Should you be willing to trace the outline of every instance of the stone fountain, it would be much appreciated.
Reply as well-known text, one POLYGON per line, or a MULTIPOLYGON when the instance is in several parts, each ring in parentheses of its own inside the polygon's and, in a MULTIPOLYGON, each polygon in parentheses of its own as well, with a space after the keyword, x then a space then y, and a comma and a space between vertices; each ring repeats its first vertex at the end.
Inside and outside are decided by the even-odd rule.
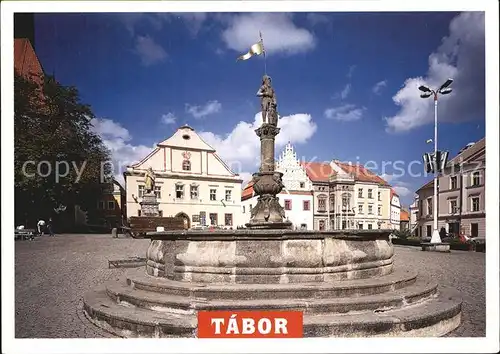
POLYGON ((147 234, 151 241, 147 253, 147 268, 130 272, 121 282, 111 282, 84 295, 84 311, 87 318, 97 326, 121 337, 197 337, 197 312, 201 310, 303 310, 304 337, 428 336, 441 336, 460 326, 462 301, 456 290, 439 287, 435 281, 420 277, 416 272, 395 270, 393 260, 394 249, 389 239, 390 230, 309 231, 290 230, 290 222, 283 221, 284 213, 276 195, 282 190, 281 174, 274 171, 274 139, 279 132, 276 99, 269 77, 264 76, 258 95, 262 99, 263 125, 255 131, 261 141, 261 168, 254 176, 254 191, 259 197, 246 230, 194 230, 155 232, 147 234))

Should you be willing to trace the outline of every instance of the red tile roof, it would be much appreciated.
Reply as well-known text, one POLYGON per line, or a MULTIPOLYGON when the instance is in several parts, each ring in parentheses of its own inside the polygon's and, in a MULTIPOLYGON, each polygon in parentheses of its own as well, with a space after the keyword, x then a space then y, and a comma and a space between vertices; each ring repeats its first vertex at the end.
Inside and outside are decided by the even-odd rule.
POLYGON ((399 196, 393 188, 391 188, 390 193, 390 198, 392 199, 393 196, 398 196, 399 198, 399 196))
POLYGON ((330 177, 335 176, 336 172, 332 169, 329 163, 313 162, 301 162, 301 166, 306 170, 307 175, 312 182, 328 182, 330 177))
POLYGON ((400 214, 400 221, 409 221, 409 212, 403 209, 401 209, 400 214))
MULTIPOLYGON (((330 177, 334 176, 337 174, 328 162, 301 162, 301 166, 305 169, 307 175, 312 182, 329 182, 330 177)), ((387 182, 379 176, 359 164, 355 165, 336 161, 334 162, 347 173, 353 175, 356 181, 376 183, 385 186, 390 186, 387 182)), ((242 192, 242 200, 250 199, 253 195, 253 181, 250 181, 245 187, 242 192)))

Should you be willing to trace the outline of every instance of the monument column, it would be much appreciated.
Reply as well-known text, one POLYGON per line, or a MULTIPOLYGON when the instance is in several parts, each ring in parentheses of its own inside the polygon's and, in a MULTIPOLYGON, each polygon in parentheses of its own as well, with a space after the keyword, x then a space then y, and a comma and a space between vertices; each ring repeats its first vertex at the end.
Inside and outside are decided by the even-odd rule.
POLYGON ((281 130, 277 127, 278 115, 276 108, 276 97, 273 89, 271 85, 271 79, 267 75, 263 77, 262 85, 257 94, 261 98, 262 116, 263 123, 255 132, 260 139, 261 147, 261 164, 258 173, 253 174, 253 189, 258 198, 256 206, 251 211, 251 221, 245 225, 249 228, 287 229, 291 227, 291 222, 287 221, 283 221, 285 214, 283 207, 279 204, 279 200, 277 196, 283 188, 282 179, 282 173, 275 171, 275 139, 281 130))

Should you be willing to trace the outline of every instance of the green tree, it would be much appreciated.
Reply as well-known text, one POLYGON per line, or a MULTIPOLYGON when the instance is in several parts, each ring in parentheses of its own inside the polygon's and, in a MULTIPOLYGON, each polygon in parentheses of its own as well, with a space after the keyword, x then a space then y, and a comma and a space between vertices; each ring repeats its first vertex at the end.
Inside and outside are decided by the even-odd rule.
POLYGON ((102 176, 110 176, 110 166, 104 163, 110 159, 110 153, 99 136, 92 131, 91 119, 95 117, 89 105, 82 103, 77 88, 63 86, 50 76, 40 77, 40 85, 15 73, 14 111, 15 127, 14 137, 15 143, 14 159, 15 167, 15 206, 16 224, 20 222, 32 225, 36 218, 51 216, 55 207, 61 204, 67 206, 69 216, 75 205, 80 205, 85 211, 96 208, 98 199, 102 192, 102 176))

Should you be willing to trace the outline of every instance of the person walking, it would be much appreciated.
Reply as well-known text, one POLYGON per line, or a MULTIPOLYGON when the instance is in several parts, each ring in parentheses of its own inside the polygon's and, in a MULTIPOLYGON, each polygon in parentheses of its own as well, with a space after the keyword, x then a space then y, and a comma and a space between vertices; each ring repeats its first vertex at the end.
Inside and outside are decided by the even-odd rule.
POLYGON ((49 218, 47 225, 47 229, 49 233, 50 236, 54 236, 53 229, 53 222, 52 218, 49 218))

